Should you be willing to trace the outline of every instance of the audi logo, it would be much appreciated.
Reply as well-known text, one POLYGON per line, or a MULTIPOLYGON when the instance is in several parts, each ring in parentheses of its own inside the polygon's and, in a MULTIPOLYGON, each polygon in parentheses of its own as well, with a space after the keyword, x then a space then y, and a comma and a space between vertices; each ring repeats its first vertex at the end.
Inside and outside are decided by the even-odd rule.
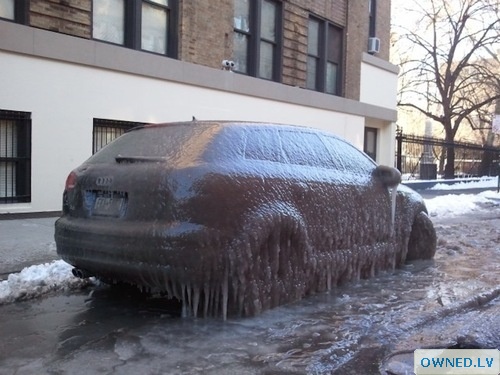
POLYGON ((102 177, 98 177, 96 180, 96 185, 99 186, 109 186, 111 185, 113 181, 113 177, 111 176, 106 176, 102 177))

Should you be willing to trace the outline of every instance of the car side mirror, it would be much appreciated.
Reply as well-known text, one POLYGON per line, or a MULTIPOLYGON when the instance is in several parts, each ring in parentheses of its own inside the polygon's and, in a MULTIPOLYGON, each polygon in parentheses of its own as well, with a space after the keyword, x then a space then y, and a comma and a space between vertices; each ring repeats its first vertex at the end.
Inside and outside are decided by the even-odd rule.
POLYGON ((394 187, 401 183, 401 174, 399 170, 395 168, 387 166, 379 165, 374 170, 372 174, 374 178, 375 178, 382 182, 385 186, 390 187, 394 187))

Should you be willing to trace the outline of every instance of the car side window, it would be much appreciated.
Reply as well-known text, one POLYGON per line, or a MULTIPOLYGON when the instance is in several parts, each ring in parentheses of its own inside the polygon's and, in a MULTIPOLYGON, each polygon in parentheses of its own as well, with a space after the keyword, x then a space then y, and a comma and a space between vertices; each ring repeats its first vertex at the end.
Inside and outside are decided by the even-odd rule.
POLYGON ((246 132, 246 138, 244 155, 245 159, 260 160, 276 162, 284 162, 281 153, 281 148, 276 130, 270 129, 261 129, 259 130, 250 130, 246 132))
POLYGON ((332 169, 333 165, 332 159, 327 149, 317 134, 308 132, 290 131, 279 131, 284 155, 288 162, 292 164, 328 168, 332 169))
POLYGON ((334 137, 324 136, 323 139, 325 144, 334 160, 333 162, 336 169, 357 173, 368 174, 374 169, 375 165, 367 156, 353 146, 344 141, 334 137))

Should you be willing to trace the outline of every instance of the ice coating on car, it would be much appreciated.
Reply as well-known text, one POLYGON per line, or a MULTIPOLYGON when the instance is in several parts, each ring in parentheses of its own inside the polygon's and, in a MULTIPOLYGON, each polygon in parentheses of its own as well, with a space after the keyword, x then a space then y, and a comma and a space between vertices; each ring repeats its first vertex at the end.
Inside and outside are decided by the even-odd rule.
POLYGON ((106 282, 130 283, 148 291, 182 301, 184 316, 250 316, 280 305, 292 302, 349 281, 372 277, 382 270, 391 270, 404 264, 406 260, 433 258, 436 246, 436 235, 421 197, 410 189, 397 185, 401 174, 392 168, 378 166, 364 154, 338 137, 310 128, 277 124, 193 121, 188 123, 165 124, 137 129, 120 137, 75 170, 77 184, 63 194, 63 216, 56 222, 55 236, 58 254, 75 268, 78 275, 95 276, 106 282))

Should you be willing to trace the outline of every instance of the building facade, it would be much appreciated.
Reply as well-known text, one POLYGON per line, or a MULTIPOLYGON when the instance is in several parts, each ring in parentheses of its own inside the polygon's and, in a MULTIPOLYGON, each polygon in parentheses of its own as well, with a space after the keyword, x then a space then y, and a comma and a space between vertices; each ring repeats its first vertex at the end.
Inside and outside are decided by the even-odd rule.
POLYGON ((383 164, 393 165, 396 112, 397 68, 389 62, 390 0, 119 0, 0 0, 0 214, 60 211, 62 193, 67 174, 100 148, 129 128, 139 124, 197 119, 263 121, 311 126, 332 132, 345 138, 383 164))

